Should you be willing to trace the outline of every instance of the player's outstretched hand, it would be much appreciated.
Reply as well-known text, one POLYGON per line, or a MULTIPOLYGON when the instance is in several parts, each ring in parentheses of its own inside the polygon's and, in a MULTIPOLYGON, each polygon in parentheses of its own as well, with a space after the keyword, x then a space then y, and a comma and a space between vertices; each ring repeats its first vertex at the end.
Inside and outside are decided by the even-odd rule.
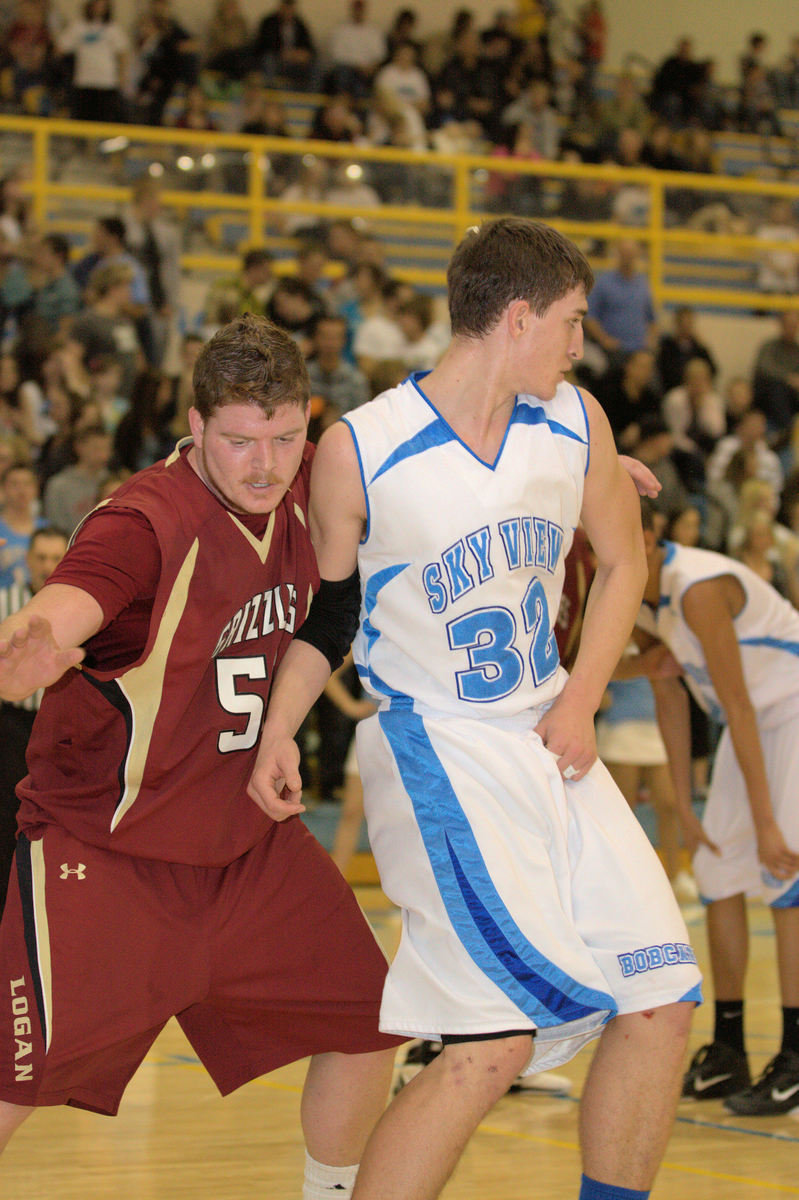
POLYGON ((567 781, 580 780, 587 774, 597 757, 593 718, 567 702, 560 696, 544 715, 535 728, 547 749, 557 757, 557 765, 562 777, 567 781))
POLYGON ((61 649, 54 640, 50 622, 40 616, 32 615, 7 638, 0 639, 0 698, 10 702, 18 702, 25 699, 39 689, 55 682, 68 670, 81 662, 85 653, 81 648, 61 649))
POLYGON ((273 820, 282 821, 306 810, 302 800, 302 785, 299 769, 299 749, 293 740, 287 738, 276 742, 262 742, 255 767, 247 791, 251 799, 273 820))
POLYGON ((639 494, 653 499, 657 497, 662 489, 661 483, 647 466, 639 460, 626 455, 619 455, 619 462, 631 477, 639 494))
POLYGON ((788 847, 778 826, 773 822, 757 830, 758 858, 772 875, 781 880, 787 880, 793 877, 799 870, 799 854, 793 853, 788 847))

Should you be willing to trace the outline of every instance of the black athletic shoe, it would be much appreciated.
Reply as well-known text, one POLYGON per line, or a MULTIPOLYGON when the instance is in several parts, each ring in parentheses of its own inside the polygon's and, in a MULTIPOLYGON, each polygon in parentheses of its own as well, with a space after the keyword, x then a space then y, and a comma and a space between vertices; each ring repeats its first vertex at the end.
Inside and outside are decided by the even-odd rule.
POLYGON ((724 1102, 725 1109, 738 1115, 757 1116, 779 1115, 799 1111, 799 1053, 789 1050, 780 1052, 766 1067, 760 1079, 752 1086, 728 1097, 724 1102))
POLYGON ((683 1098, 691 1098, 699 1100, 719 1099, 742 1091, 751 1085, 751 1077, 746 1055, 720 1042, 713 1042, 702 1047, 696 1052, 684 1077, 682 1093, 683 1098))

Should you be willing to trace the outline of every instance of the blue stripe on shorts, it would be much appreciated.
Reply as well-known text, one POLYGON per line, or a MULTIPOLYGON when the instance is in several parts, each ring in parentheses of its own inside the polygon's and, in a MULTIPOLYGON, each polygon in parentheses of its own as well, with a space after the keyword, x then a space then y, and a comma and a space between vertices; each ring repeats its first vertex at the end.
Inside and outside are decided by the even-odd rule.
POLYGON ((422 718, 412 711, 395 709, 379 713, 380 724, 392 750, 415 815, 448 916, 464 948, 479 967, 538 1028, 549 1028, 602 1013, 607 1020, 618 1010, 612 995, 583 986, 538 951, 519 928, 493 884, 473 833, 445 771, 431 743, 422 718))

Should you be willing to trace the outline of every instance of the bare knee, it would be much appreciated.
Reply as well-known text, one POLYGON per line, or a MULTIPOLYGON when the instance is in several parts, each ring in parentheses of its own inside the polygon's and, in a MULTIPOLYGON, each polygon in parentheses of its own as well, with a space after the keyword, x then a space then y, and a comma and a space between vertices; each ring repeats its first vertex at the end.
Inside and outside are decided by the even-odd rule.
POLYGON ((632 1013, 619 1015, 612 1023, 627 1036, 639 1035, 647 1038, 659 1036, 664 1039, 687 1040, 696 1004, 692 1001, 680 1001, 632 1013))
POLYGON ((518 1075, 529 1063, 532 1053, 532 1035, 521 1034, 510 1037, 493 1038, 479 1041, 450 1043, 445 1046, 440 1057, 442 1064, 454 1081, 461 1079, 475 1083, 498 1099, 505 1093, 518 1075))
POLYGON ((4 1150, 13 1135, 21 1125, 34 1111, 34 1107, 16 1105, 0 1101, 0 1154, 4 1150))

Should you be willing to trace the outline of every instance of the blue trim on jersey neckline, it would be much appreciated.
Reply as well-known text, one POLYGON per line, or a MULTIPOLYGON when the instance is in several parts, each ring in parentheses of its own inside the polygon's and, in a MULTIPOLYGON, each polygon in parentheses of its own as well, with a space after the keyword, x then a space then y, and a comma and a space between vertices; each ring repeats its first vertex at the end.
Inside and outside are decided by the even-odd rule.
POLYGON ((553 434, 567 437, 584 445, 589 446, 578 434, 556 421, 548 419, 544 410, 517 395, 506 430, 494 461, 490 463, 480 457, 457 435, 420 386, 420 381, 430 374, 429 370, 412 372, 408 379, 424 402, 435 415, 436 420, 395 450, 391 456, 379 467, 372 481, 398 462, 414 454, 450 441, 456 442, 480 464, 493 472, 499 464, 512 427, 516 424, 536 425, 546 423, 553 434))
POLYGON ((444 445, 451 441, 456 440, 456 436, 447 424, 441 417, 423 428, 415 435, 399 445, 379 467, 369 482, 373 483, 382 475, 401 462, 438 446, 444 445))
POLYGON ((380 725, 392 751, 405 788, 410 799, 438 887, 454 929, 465 950, 490 980, 540 1029, 595 1017, 603 1023, 616 1014, 618 1007, 610 994, 585 987, 540 953, 519 928, 493 883, 473 832, 450 781, 432 745, 421 715, 395 705, 378 713, 380 725))

